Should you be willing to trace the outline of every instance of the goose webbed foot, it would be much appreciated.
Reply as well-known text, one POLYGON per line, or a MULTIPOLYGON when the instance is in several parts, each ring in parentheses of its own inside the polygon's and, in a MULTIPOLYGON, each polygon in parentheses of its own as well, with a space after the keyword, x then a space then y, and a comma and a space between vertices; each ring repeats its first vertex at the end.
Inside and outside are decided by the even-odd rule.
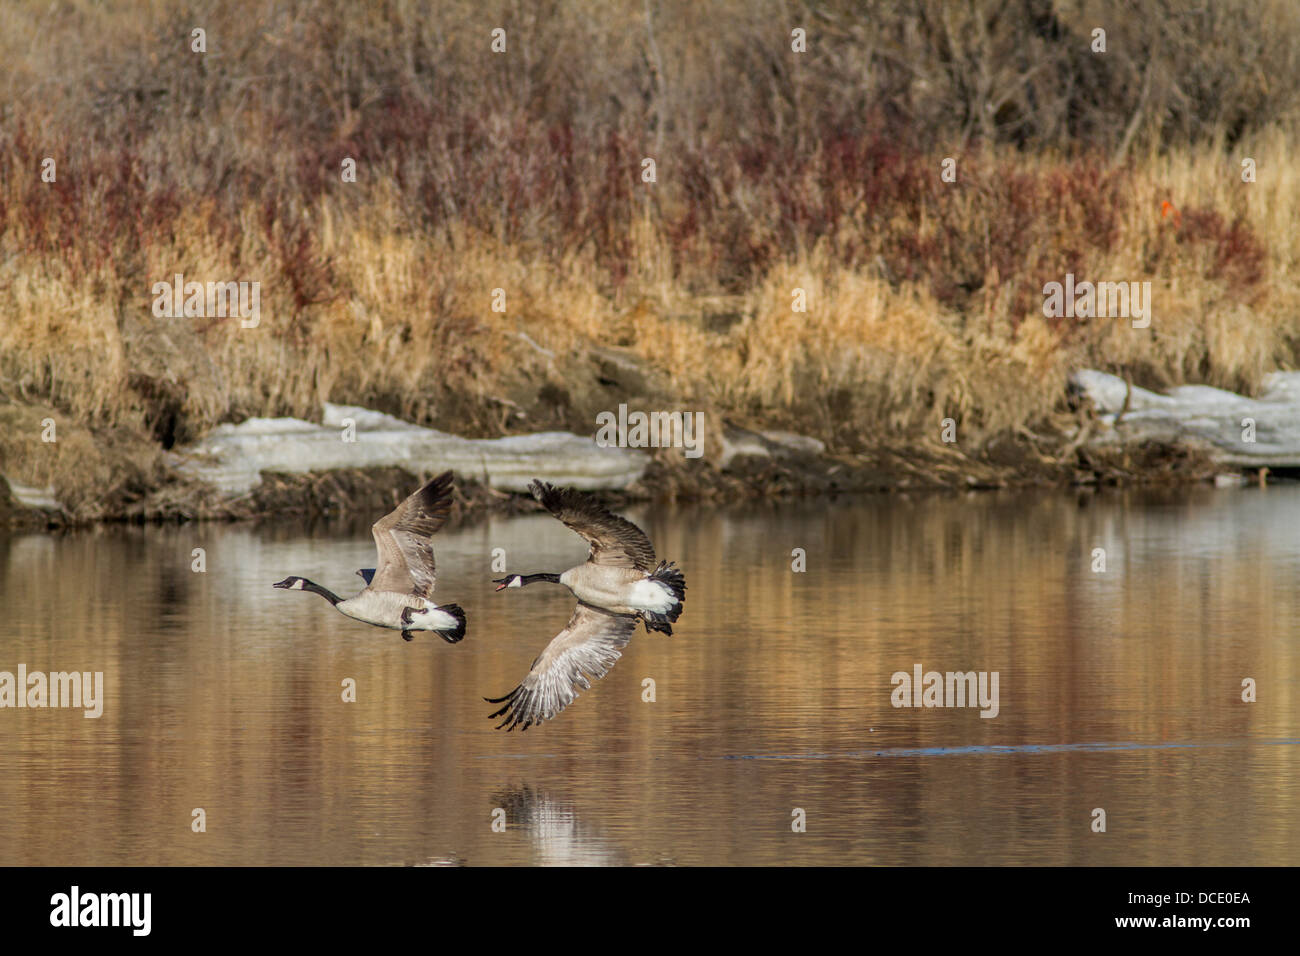
POLYGON ((414 632, 405 629, 401 631, 401 635, 404 641, 408 642, 412 641, 414 637, 414 632))
POLYGON ((642 612, 641 619, 647 634, 657 631, 665 634, 671 636, 673 632, 671 623, 667 617, 653 612, 642 612))

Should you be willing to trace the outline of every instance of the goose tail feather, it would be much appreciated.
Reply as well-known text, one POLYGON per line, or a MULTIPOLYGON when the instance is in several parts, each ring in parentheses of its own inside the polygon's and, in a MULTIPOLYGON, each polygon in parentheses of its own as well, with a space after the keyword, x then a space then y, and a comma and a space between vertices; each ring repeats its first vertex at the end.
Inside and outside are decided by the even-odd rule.
POLYGON ((452 616, 456 621, 455 627, 450 630, 440 630, 436 632, 448 643, 457 643, 465 637, 467 619, 464 610, 457 604, 439 605, 439 610, 452 616))

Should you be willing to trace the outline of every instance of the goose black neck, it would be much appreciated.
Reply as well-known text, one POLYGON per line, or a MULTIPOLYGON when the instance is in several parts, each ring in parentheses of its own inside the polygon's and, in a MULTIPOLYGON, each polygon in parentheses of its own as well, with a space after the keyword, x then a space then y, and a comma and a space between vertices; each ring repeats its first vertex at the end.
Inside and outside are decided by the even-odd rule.
POLYGON ((328 589, 307 579, 303 579, 303 590, 311 591, 318 594, 326 599, 333 605, 337 605, 342 599, 337 595, 328 589))
POLYGON ((543 572, 533 574, 521 575, 521 585, 525 585, 536 582, 560 583, 560 575, 557 573, 549 573, 543 572))

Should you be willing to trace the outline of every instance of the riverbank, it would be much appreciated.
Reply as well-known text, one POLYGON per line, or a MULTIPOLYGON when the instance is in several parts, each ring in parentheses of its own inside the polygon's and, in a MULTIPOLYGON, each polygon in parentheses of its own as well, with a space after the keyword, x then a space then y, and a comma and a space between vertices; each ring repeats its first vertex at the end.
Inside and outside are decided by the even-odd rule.
POLYGON ((1111 50, 1091 53, 1093 22, 1078 11, 879 4, 869 16, 819 16, 798 53, 781 18, 724 2, 701 24, 689 2, 615 3, 598 19, 565 5, 510 23, 504 52, 490 50, 481 3, 448 2, 435 9, 381 0, 362 18, 343 0, 226 3, 204 14, 209 48, 190 40, 194 18, 179 7, 142 18, 138 3, 114 0, 51 17, 46 4, 22 0, 0 13, 0 319, 0 470, 28 501, 55 501, 58 521, 224 518, 295 507, 292 494, 369 501, 369 479, 255 494, 232 504, 169 458, 224 429, 263 419, 322 423, 327 405, 359 407, 473 443, 555 432, 591 436, 597 416, 619 409, 702 412, 711 430, 802 436, 820 451, 687 462, 662 451, 619 493, 702 497, 1096 481, 1199 480, 1208 469, 1158 438, 1128 450, 1087 448, 1068 387, 1075 369, 1100 369, 1150 391, 1193 383, 1255 396, 1272 370, 1300 367, 1300 171, 1295 127, 1300 16, 1281 0, 1195 12, 1143 6, 1114 14, 1111 50), (1237 42, 1257 68, 1239 78, 1216 51, 1237 42), (1052 309, 1051 287, 1098 291, 1052 309))
MULTIPOLYGON (((923 441, 870 448, 853 454, 829 453, 818 442, 726 426, 711 455, 690 460, 678 448, 647 449, 637 478, 594 491, 611 504, 648 499, 707 501, 921 491, 1082 485, 1173 484, 1208 481, 1222 470, 1204 448, 1160 439, 1104 444, 1089 439, 1098 431, 1098 416, 1093 408, 1082 406, 1044 419, 1038 430, 1003 434, 974 448, 923 441)), ((58 440, 39 450, 54 464, 53 480, 43 486, 0 478, 0 525, 28 528, 77 526, 100 522, 233 521, 379 513, 443 463, 435 458, 410 466, 345 467, 303 471, 263 469, 249 486, 234 493, 196 475, 191 456, 162 450, 141 434, 100 435, 74 426, 55 433, 58 440)), ((459 474, 451 523, 533 509, 532 499, 517 489, 501 490, 480 474, 459 474)), ((35 433, 48 411, 0 406, 0 434, 35 433)))

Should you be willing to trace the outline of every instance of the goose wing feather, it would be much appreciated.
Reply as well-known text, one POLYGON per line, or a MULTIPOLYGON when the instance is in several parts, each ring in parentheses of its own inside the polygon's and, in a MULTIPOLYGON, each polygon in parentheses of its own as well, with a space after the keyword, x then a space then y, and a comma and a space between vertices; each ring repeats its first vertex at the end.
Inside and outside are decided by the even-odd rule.
POLYGON ((637 627, 638 619, 635 615, 620 615, 580 602, 565 628, 556 635, 534 662, 528 674, 520 684, 505 696, 487 702, 505 704, 490 717, 504 717, 497 729, 513 730, 518 725, 523 731, 532 725, 556 716, 578 696, 578 688, 590 689, 591 680, 602 678, 615 663, 637 627))
POLYGON ((547 483, 534 480, 530 485, 530 491, 551 514, 585 539, 590 544, 589 561, 594 564, 614 567, 634 568, 650 574, 656 566, 655 550, 648 536, 632 522, 611 513, 589 496, 573 489, 555 487, 547 483))
POLYGON ((410 594, 431 599, 436 581, 436 568, 431 536, 445 524, 451 505, 452 471, 447 471, 432 479, 371 527, 378 551, 378 565, 370 585, 373 590, 410 594))

